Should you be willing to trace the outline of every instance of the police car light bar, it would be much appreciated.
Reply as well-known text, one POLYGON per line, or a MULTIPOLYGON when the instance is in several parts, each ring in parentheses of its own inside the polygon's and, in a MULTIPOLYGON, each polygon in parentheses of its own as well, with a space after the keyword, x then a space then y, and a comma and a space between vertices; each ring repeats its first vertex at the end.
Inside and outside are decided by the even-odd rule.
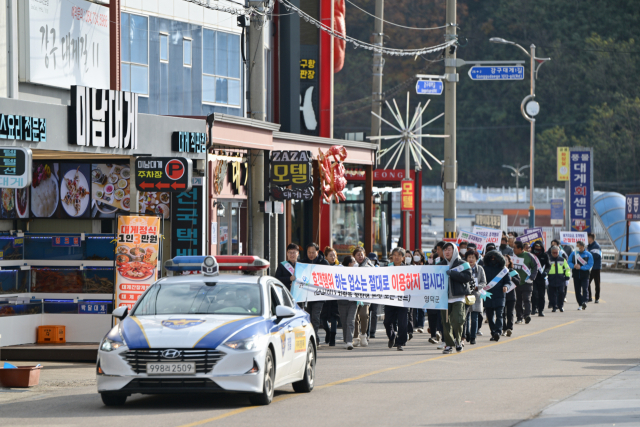
POLYGON ((165 262, 165 268, 169 271, 173 272, 194 271, 199 271, 204 268, 205 258, 213 258, 219 270, 226 271, 256 271, 263 270, 269 267, 269 262, 256 256, 228 256, 220 255, 215 257, 209 256, 178 256, 165 262))

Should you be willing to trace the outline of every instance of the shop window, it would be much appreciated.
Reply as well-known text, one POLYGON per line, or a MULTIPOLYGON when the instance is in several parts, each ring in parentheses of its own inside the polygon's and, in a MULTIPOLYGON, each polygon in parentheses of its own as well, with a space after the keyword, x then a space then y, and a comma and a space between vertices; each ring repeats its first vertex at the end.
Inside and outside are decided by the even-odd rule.
POLYGON ((159 37, 160 43, 160 61, 163 62, 168 62, 169 60, 169 38, 168 34, 160 33, 159 37))
POLYGON ((121 85, 123 91, 128 91, 144 95, 148 95, 149 80, 148 53, 149 38, 148 34, 148 17, 125 13, 121 13, 121 85))
POLYGON ((183 65, 186 67, 191 67, 192 65, 192 40, 184 37, 183 42, 183 65))
POLYGON ((240 68, 241 64, 240 51, 240 36, 222 32, 203 29, 203 102, 235 106, 240 106, 242 93, 240 68))

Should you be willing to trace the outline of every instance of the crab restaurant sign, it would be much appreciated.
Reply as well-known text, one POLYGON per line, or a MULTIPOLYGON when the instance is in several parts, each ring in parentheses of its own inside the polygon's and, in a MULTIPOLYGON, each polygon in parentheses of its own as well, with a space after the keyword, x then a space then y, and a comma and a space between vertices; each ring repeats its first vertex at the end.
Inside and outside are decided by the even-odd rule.
POLYGON ((134 93, 103 89, 89 88, 82 86, 71 86, 71 106, 72 112, 70 116, 70 144, 82 146, 115 149, 123 149, 136 150, 138 143, 138 95, 134 93))

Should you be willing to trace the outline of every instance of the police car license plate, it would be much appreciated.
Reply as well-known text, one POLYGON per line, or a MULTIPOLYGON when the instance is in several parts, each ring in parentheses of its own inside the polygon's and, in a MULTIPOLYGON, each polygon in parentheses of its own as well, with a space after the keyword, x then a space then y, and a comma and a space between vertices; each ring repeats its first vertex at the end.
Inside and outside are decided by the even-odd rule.
POLYGON ((147 363, 147 375, 164 375, 187 374, 196 374, 195 363, 183 362, 171 362, 167 363, 147 363))

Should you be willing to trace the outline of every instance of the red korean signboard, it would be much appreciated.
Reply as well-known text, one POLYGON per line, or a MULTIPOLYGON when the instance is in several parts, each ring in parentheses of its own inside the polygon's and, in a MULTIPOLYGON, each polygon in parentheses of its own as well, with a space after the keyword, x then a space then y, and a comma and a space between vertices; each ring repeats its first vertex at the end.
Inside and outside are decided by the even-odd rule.
POLYGON ((415 185, 414 181, 410 180, 405 180, 401 182, 401 211, 415 211, 415 185))

